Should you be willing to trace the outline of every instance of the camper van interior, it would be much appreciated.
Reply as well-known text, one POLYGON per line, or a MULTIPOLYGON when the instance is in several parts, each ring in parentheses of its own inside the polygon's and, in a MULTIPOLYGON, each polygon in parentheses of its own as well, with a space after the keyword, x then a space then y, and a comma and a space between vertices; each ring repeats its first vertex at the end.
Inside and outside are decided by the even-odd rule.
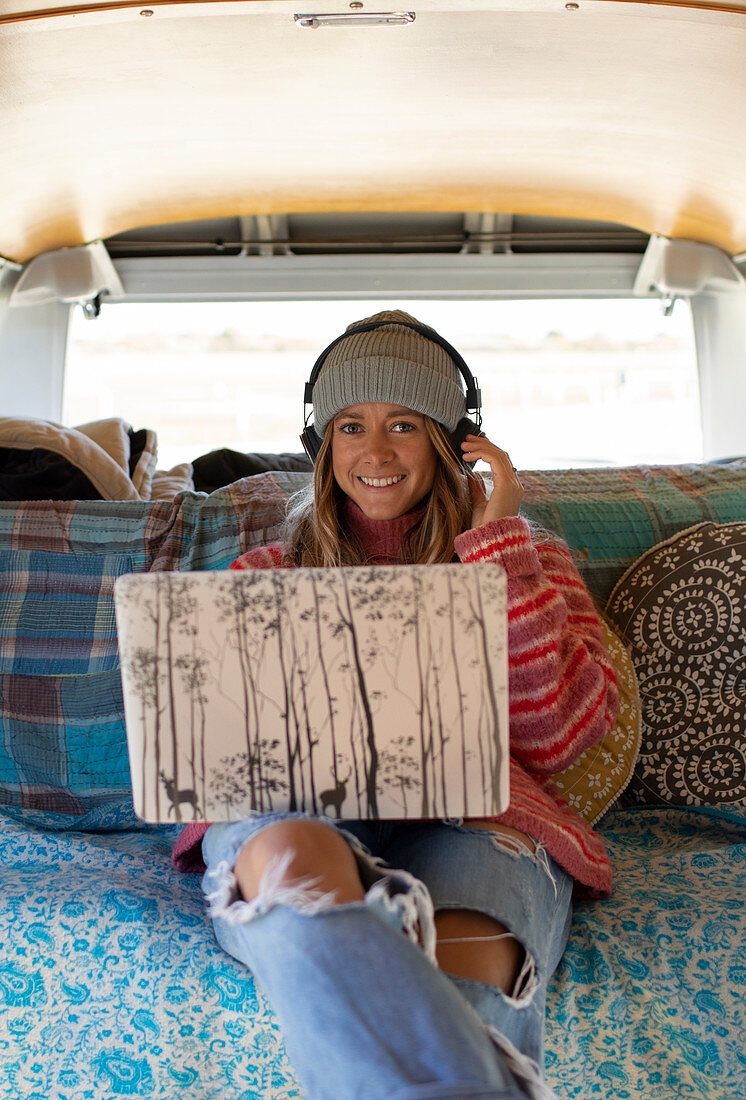
POLYGON ((298 438, 304 422, 303 385, 318 352, 350 322, 382 308, 406 308, 462 349, 482 387, 485 420, 519 466, 526 515, 568 541, 598 608, 621 688, 620 718, 606 742, 557 781, 569 804, 599 830, 611 854, 615 886, 611 899, 577 903, 567 951, 548 991, 546 1082, 560 1100, 700 1097, 736 1100, 746 1095, 746 882, 746 457, 746 5, 740 0, 425 0, 401 11, 369 0, 174 0, 73 2, 1 0, 0 22, 0 494, 0 1097, 17 1100, 135 1097, 206 1100, 303 1100, 275 1016, 250 974, 216 947, 196 875, 177 874, 168 855, 186 808, 175 805, 173 826, 145 827, 132 812, 112 587, 123 572, 226 568, 238 554, 276 539, 288 497, 310 478, 298 438))

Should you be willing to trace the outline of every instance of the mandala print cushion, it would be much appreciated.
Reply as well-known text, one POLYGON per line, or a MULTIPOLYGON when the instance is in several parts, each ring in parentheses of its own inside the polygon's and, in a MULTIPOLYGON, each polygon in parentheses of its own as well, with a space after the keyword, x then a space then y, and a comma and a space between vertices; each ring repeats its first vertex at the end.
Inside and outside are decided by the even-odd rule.
POLYGON ((552 778, 566 802, 590 825, 595 824, 620 796, 630 781, 639 751, 641 735, 641 721, 640 700, 636 673, 629 651, 617 633, 602 618, 601 625, 604 642, 615 667, 619 690, 619 711, 615 725, 601 742, 588 748, 572 765, 552 778))
POLYGON ((634 563, 611 592, 606 612, 628 642, 639 680, 643 728, 640 756, 625 800, 632 804, 675 804, 681 806, 711 806, 746 818, 746 523, 716 524, 708 522, 697 525, 652 548, 634 563))

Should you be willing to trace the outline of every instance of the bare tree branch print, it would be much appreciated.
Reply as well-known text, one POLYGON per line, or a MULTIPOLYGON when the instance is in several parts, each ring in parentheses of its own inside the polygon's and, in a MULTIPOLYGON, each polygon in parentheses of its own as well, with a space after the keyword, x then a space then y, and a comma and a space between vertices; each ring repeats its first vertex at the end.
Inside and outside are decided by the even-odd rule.
MULTIPOLYGON (((245 803, 247 785, 256 765, 247 754, 242 753, 222 758, 214 769, 211 778, 213 797, 223 805, 227 820, 233 820, 245 803)), ((287 783, 285 777, 285 764, 275 753, 282 746, 279 740, 266 740, 261 744, 265 763, 263 778, 264 789, 263 794, 268 810, 273 808, 273 795, 284 795, 287 791, 287 783)))
POLYGON ((498 787, 499 771, 503 764, 504 751, 502 742, 500 713, 488 642, 488 633, 482 587, 478 584, 474 586, 475 599, 471 606, 478 631, 478 636, 483 658, 481 668, 486 689, 486 697, 490 710, 492 736, 489 740, 488 752, 490 760, 491 793, 494 804, 499 804, 499 791, 498 787))
POLYGON ((139 702, 142 741, 141 760, 141 777, 143 804, 143 812, 149 812, 148 792, 152 791, 153 812, 156 820, 161 820, 160 784, 156 781, 153 787, 147 782, 152 769, 157 777, 161 771, 161 720, 163 711, 160 692, 162 680, 161 634, 162 620, 160 602, 157 588, 151 591, 148 597, 136 603, 130 590, 125 588, 120 598, 123 614, 133 615, 139 613, 145 626, 142 635, 147 644, 139 644, 122 656, 122 673, 130 678, 134 698, 139 702), (152 746, 152 767, 148 763, 148 746, 152 746))
POLYGON ((358 637, 353 614, 350 587, 349 570, 340 569, 342 595, 345 602, 345 611, 338 599, 337 608, 341 621, 349 633, 354 673, 357 687, 357 697, 362 711, 364 734, 367 745, 367 755, 365 784, 366 796, 366 812, 369 817, 378 818, 377 791, 376 784, 378 764, 378 756, 373 719, 358 641, 358 637))
POLYGON ((245 576, 238 574, 231 575, 217 600, 221 620, 227 623, 239 662, 243 700, 242 716, 248 771, 246 775, 250 808, 255 811, 264 809, 261 793, 264 789, 262 743, 260 735, 260 699, 259 674, 273 613, 273 607, 261 582, 261 577, 251 573, 245 576))
POLYGON ((462 686, 460 667, 460 657, 458 651, 456 636, 456 615, 452 573, 448 573, 447 579, 449 596, 448 607, 448 617, 450 648, 455 690, 458 702, 457 709, 460 739, 461 789, 464 812, 463 816, 469 816, 469 793, 467 779, 467 761, 466 728, 464 709, 465 698, 462 686))
POLYGON ((314 572, 311 576, 311 585, 314 602, 314 620, 316 631, 316 639, 319 661, 323 682, 328 715, 328 726, 331 744, 332 776, 336 788, 340 781, 339 776, 335 718, 337 711, 336 696, 332 694, 329 672, 324 652, 325 648, 322 632, 322 626, 329 623, 329 615, 324 605, 324 598, 319 588, 318 575, 314 572))
POLYGON ((122 641, 122 671, 127 721, 139 727, 142 747, 137 759, 138 810, 149 820, 216 820, 279 808, 354 817, 424 817, 493 814, 504 789, 507 698, 504 578, 497 566, 438 565, 395 568, 383 566, 322 570, 233 571, 229 574, 170 574, 123 578, 122 621, 139 619, 136 638, 122 641))
MULTIPOLYGON (((152 744, 155 770, 159 771, 160 761, 160 749, 155 729, 151 737, 148 737, 148 719, 150 714, 156 714, 158 710, 157 675, 157 656, 155 650, 139 645, 131 655, 127 667, 134 693, 140 702, 142 737, 141 771, 140 778, 142 792, 147 791, 148 761, 149 748, 152 744)), ((156 801, 156 813, 160 810, 156 801)), ((156 786, 156 799, 159 794, 156 786)))
POLYGON ((421 786, 417 757, 415 753, 415 735, 401 735, 390 742, 380 753, 382 784, 396 792, 395 797, 400 798, 400 804, 404 817, 409 817, 407 797, 407 791, 416 792, 421 786))

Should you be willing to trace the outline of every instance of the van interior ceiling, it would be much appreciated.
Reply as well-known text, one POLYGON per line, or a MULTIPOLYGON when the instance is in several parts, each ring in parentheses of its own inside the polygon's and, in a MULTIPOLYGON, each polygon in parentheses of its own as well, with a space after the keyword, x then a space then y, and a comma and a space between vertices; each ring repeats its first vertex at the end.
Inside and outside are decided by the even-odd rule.
POLYGON ((746 5, 534 0, 428 0, 400 16, 341 5, 336 14, 326 0, 291 5, 281 0, 136 4, 123 1, 64 6, 5 0, 0 17, 3 65, 0 105, 5 151, 0 210, 0 339, 6 368, 0 380, 4 412, 60 419, 68 316, 76 303, 94 318, 101 301, 173 301, 359 297, 660 297, 665 304, 681 296, 691 303, 699 366, 705 458, 744 453, 746 374, 733 368, 746 353, 746 315, 742 269, 746 255, 746 144, 736 139, 745 88, 746 5))

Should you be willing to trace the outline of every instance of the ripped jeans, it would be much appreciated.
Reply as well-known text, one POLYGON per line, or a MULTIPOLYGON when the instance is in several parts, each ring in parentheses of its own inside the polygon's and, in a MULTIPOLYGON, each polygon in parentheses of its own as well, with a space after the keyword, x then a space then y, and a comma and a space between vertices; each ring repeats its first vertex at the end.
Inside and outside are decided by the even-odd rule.
POLYGON ((283 819, 309 816, 289 813, 258 816, 239 823, 211 826, 202 842, 207 869, 202 886, 209 899, 216 937, 222 948, 249 967, 269 999, 283 1029, 288 1054, 308 1100, 516 1100, 552 1098, 542 1075, 546 986, 564 951, 571 917, 571 880, 539 844, 535 853, 513 837, 449 822, 323 822, 338 829, 353 849, 366 895, 364 901, 336 905, 308 884, 278 886, 289 861, 266 870, 256 899, 242 900, 231 871, 242 845, 260 830, 283 819), (494 918, 514 934, 526 952, 523 967, 511 995, 479 981, 445 974, 435 966, 434 910, 473 909, 494 918))

